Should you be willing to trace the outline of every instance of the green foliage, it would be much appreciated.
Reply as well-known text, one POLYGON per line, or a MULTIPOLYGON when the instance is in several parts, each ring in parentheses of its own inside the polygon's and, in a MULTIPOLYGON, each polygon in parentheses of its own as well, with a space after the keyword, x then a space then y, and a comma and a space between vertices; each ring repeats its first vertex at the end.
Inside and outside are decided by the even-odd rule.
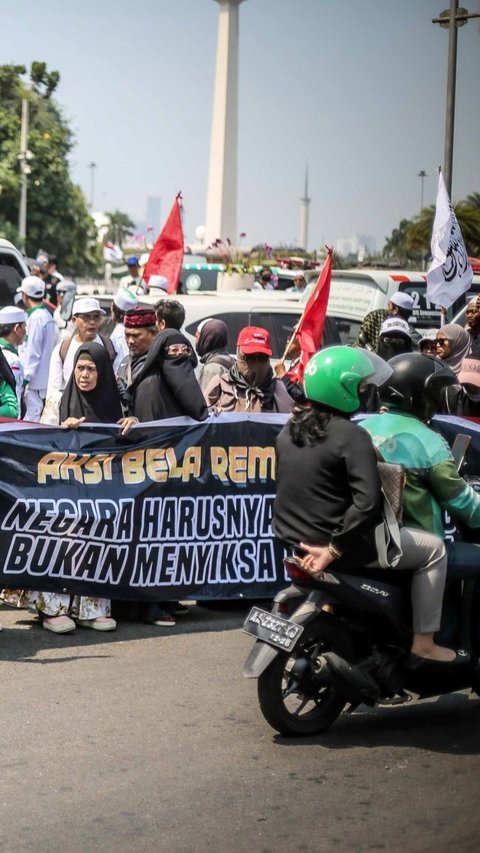
POLYGON ((115 211, 106 213, 109 223, 105 238, 107 240, 122 247, 127 237, 133 235, 134 223, 126 213, 117 210, 115 211))
POLYGON ((49 98, 57 86, 60 80, 59 72, 55 71, 48 73, 47 70, 46 63, 42 62, 32 62, 30 75, 32 83, 32 90, 46 98, 49 98))
POLYGON ((27 230, 27 255, 34 256, 40 246, 59 257, 59 265, 63 271, 74 273, 87 273, 95 268, 97 261, 95 224, 89 214, 86 201, 79 187, 70 180, 68 158, 73 146, 72 133, 58 106, 51 97, 61 78, 57 71, 48 72, 45 62, 32 62, 29 80, 24 81, 25 67, 20 65, 0 65, 0 234, 18 244, 18 222, 20 191, 20 170, 19 161, 22 102, 22 96, 29 99, 29 126, 28 149, 34 154, 29 163, 31 170, 28 180, 27 230))
MULTIPOLYGON (((424 209, 411 220, 403 219, 387 240, 383 249, 383 256, 386 260, 399 262, 403 266, 409 268, 420 265, 430 257, 430 244, 435 212, 433 205, 424 209)), ((454 204, 454 209, 463 237, 467 251, 469 256, 480 256, 480 193, 472 193, 464 200, 454 204)))

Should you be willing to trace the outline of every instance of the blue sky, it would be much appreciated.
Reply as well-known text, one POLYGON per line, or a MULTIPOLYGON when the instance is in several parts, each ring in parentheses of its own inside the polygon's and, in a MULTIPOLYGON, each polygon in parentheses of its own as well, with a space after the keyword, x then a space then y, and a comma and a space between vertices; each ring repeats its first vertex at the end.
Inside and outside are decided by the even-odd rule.
MULTIPOLYGON (((239 159, 238 230, 247 232, 247 242, 294 243, 299 233, 299 199, 303 190, 305 167, 309 163, 310 217, 309 247, 316 247, 356 233, 373 234, 379 247, 402 218, 414 215, 419 210, 421 183, 417 172, 426 170, 425 204, 435 202, 436 168, 443 160, 448 32, 430 21, 449 4, 446 0, 245 0, 240 7, 239 159)), ((164 219, 178 190, 184 193, 186 238, 192 241, 196 225, 204 223, 218 14, 218 5, 212 0, 19 0, 2 4, 2 63, 42 60, 62 74, 56 96, 74 130, 77 143, 71 157, 73 177, 90 198, 90 162, 95 161, 95 208, 104 210, 121 209, 136 219, 145 219, 147 195, 161 196, 164 219)), ((477 19, 459 29, 455 147, 452 196, 455 200, 480 189, 480 33, 477 19)), ((477 0, 470 0, 469 11, 477 11, 477 0)))

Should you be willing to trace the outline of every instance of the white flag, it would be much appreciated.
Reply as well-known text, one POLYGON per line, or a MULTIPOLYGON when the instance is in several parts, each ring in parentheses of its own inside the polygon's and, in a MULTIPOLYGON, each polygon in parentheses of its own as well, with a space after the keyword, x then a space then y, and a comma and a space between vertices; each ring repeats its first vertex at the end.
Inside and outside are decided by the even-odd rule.
POLYGON ((432 261, 426 274, 427 284, 427 296, 431 302, 444 308, 448 308, 464 293, 470 288, 473 277, 473 271, 468 258, 464 242, 457 219, 449 198, 442 173, 440 171, 436 207, 431 242, 432 261))

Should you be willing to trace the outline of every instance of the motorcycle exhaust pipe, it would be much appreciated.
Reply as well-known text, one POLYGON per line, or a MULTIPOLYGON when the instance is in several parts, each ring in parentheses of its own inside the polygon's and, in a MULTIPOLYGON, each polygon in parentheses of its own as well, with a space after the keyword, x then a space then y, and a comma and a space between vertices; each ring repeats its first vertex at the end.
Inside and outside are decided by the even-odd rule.
POLYGON ((378 683, 358 666, 350 664, 334 652, 325 652, 320 659, 321 663, 325 662, 329 672, 328 679, 338 692, 345 696, 348 701, 354 705, 363 703, 372 706, 382 698, 383 694, 378 683))

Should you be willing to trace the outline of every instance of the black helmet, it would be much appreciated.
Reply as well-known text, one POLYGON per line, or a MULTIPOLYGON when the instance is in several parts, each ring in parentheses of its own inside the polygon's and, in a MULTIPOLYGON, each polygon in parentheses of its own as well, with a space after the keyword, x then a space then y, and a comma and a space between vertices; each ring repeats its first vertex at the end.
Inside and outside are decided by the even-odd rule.
POLYGON ((458 384, 458 380, 454 372, 435 357, 418 353, 407 353, 396 356, 389 360, 389 365, 392 369, 392 374, 379 390, 381 402, 393 405, 425 421, 429 420, 438 409, 442 398, 443 391, 446 386, 458 384))

